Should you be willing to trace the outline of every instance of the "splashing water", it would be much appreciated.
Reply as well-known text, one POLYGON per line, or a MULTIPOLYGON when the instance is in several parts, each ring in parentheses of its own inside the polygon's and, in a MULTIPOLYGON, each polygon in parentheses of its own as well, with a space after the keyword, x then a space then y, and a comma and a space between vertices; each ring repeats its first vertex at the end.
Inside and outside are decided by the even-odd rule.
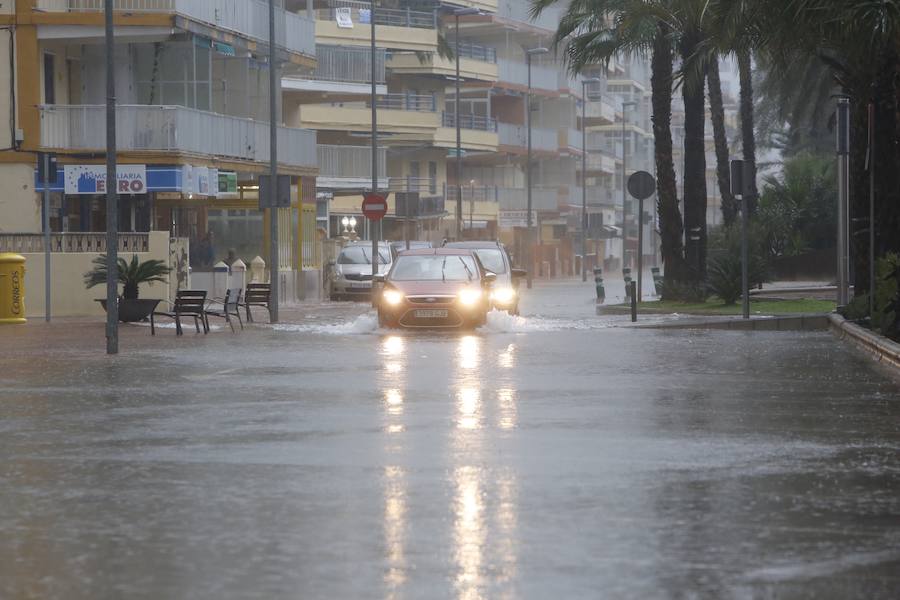
POLYGON ((479 330, 491 333, 512 333, 545 332, 572 330, 585 330, 606 328, 610 326, 609 322, 596 319, 562 319, 537 316, 530 316, 526 317, 511 315, 504 311, 492 310, 487 316, 487 323, 479 330))
POLYGON ((375 333, 379 329, 377 315, 373 312, 360 315, 351 321, 341 323, 321 324, 277 324, 273 326, 274 331, 315 333, 329 335, 358 335, 375 333))

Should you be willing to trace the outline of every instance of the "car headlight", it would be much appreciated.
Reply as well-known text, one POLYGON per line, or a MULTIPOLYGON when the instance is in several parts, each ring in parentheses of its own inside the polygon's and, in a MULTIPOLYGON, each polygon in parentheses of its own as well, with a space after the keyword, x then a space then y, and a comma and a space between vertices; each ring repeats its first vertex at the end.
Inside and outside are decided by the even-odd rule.
POLYGON ((500 304, 510 304, 516 299, 516 291, 510 287, 502 287, 493 290, 491 294, 492 300, 500 304))
POLYGON ((398 290, 392 289, 388 289, 383 292, 382 297, 385 303, 391 306, 396 306, 400 304, 404 299, 404 294, 398 290))
POLYGON ((458 297, 461 304, 465 306, 474 306, 482 297, 482 292, 480 289, 469 288, 461 290, 458 297))

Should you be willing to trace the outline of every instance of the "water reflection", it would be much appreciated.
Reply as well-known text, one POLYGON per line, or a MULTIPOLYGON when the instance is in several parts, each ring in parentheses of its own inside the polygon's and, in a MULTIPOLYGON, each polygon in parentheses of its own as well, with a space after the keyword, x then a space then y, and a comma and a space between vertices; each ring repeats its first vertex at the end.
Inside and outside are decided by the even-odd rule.
POLYGON ((464 387, 457 393, 457 404, 459 416, 457 422, 458 426, 463 429, 478 429, 481 425, 481 394, 480 389, 471 387, 464 387))
POLYGON ((468 335, 460 338, 457 354, 458 364, 460 369, 468 371, 478 369, 480 365, 481 346, 482 342, 480 337, 472 335, 468 335))
POLYGON ((387 566, 387 570, 384 576, 384 582, 387 588, 389 598, 398 597, 401 586, 407 581, 407 569, 405 551, 407 511, 407 484, 404 470, 397 466, 387 466, 384 472, 384 516, 383 521, 387 566))
POLYGON ((497 400, 499 417, 498 424, 499 428, 505 430, 514 429, 517 424, 517 413, 516 390, 509 388, 497 389, 497 400))
POLYGON ((499 353, 498 358, 498 366, 503 369, 512 369, 515 365, 515 356, 516 348, 515 344, 509 344, 505 350, 499 353))
POLYGON ((484 547, 486 536, 483 502, 479 469, 472 466, 463 466, 454 471, 455 493, 455 508, 454 535, 455 555, 458 571, 454 582, 458 597, 463 600, 481 598, 482 596, 480 589, 484 547))

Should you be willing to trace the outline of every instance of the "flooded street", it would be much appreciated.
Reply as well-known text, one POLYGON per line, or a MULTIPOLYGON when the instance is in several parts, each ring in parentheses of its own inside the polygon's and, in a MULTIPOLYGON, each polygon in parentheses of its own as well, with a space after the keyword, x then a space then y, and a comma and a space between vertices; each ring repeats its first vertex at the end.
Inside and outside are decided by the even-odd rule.
POLYGON ((219 327, 208 336, 128 328, 119 358, 102 356, 102 324, 79 325, 69 334, 64 324, 0 328, 0 344, 22 348, 22 354, 6 358, 0 398, 0 598, 673 598, 897 598, 900 589, 900 385, 828 332, 748 332, 628 329, 621 317, 595 317, 590 283, 540 284, 523 299, 521 319, 492 313, 486 326, 470 334, 380 331, 364 305, 345 303, 300 309, 295 323, 255 326, 235 335, 219 327))

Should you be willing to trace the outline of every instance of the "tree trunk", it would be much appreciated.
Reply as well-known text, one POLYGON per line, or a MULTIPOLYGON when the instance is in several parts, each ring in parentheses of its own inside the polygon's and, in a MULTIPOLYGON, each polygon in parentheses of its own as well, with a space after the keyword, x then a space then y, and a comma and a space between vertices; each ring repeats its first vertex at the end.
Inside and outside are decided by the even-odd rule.
POLYGON ((745 50, 737 53, 737 59, 739 71, 740 89, 740 114, 743 149, 743 158, 747 166, 749 177, 748 187, 749 193, 747 198, 749 211, 751 215, 755 214, 758 203, 758 191, 756 183, 757 172, 754 121, 754 110, 751 56, 749 51, 745 50))
POLYGON ((665 269, 664 276, 667 285, 683 281, 684 277, 683 242, 683 224, 677 194, 677 188, 673 157, 673 146, 671 128, 671 114, 673 79, 673 51, 668 36, 668 27, 660 23, 654 42, 651 66, 651 82, 653 113, 652 122, 655 147, 655 160, 657 172, 657 198, 661 246, 661 255, 665 269))
MULTIPOLYGON (((685 259, 690 282, 699 283, 705 279, 707 234, 706 225, 707 198, 705 147, 705 101, 703 77, 698 81, 683 80, 682 91, 685 115, 684 132, 684 217, 685 239, 685 259)), ((695 51, 696 45, 689 36, 682 41, 681 53, 683 59, 686 63, 695 51)))
POLYGON ((731 194, 730 183, 730 168, 729 164, 730 156, 729 148, 725 126, 725 118, 719 71, 718 56, 708 65, 708 81, 711 116, 714 137, 717 167, 717 179, 721 201, 721 210, 725 227, 732 225, 735 221, 738 210, 735 197, 731 194))

